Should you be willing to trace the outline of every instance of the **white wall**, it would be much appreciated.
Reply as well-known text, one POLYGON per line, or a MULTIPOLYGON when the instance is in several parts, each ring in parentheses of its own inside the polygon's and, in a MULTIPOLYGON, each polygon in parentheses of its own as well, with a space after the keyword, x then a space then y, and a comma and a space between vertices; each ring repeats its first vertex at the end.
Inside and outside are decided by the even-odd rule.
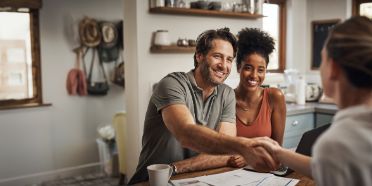
POLYGON ((343 20, 351 16, 351 0, 288 0, 287 3, 288 7, 287 22, 287 54, 286 69, 297 69, 301 73, 306 75, 307 82, 314 82, 320 84, 319 70, 311 70, 311 21, 318 20, 339 19, 343 20))
POLYGON ((287 3, 287 39, 286 62, 286 69, 290 69, 294 68, 300 71, 305 71, 305 67, 303 67, 306 60, 305 55, 306 51, 306 29, 305 31, 306 25, 306 10, 307 12, 306 6, 307 0, 288 0, 287 3))
MULTIPOLYGON (((339 19, 342 21, 349 17, 348 13, 349 13, 347 8, 348 0, 313 0, 311 1, 307 1, 307 13, 306 28, 306 42, 307 50, 305 54, 306 64, 306 71, 307 81, 312 82, 316 82, 320 84, 319 70, 311 70, 311 56, 312 52, 311 50, 312 46, 311 37, 311 27, 312 21, 326 20, 335 19, 339 19)), ((351 12, 351 6, 349 10, 351 12)))
POLYGON ((56 0, 44 0, 40 15, 40 31, 42 70, 43 98, 46 103, 52 103, 51 107, 45 107, 9 110, 0 111, 0 185, 24 185, 25 183, 36 182, 40 179, 64 174, 70 170, 81 167, 95 167, 98 162, 98 154, 95 142, 97 125, 103 123, 110 123, 115 112, 125 109, 124 90, 112 84, 108 95, 103 97, 85 97, 69 96, 65 89, 66 76, 68 72, 74 65, 75 57, 71 49, 76 45, 75 35, 71 35, 71 30, 69 26, 76 25, 84 15, 104 20, 113 21, 123 19, 123 2, 119 0, 104 1, 100 0, 66 0, 62 1, 56 0))
MULTIPOLYGON (((171 36, 171 40, 175 42, 179 38, 195 39, 199 34, 208 29, 214 29, 224 27, 229 27, 234 34, 244 27, 261 27, 261 19, 253 20, 209 17, 155 14, 148 14, 149 5, 147 1, 124 1, 124 14, 125 24, 124 28, 125 52, 125 57, 128 64, 126 70, 127 80, 130 80, 127 91, 127 109, 128 137, 131 141, 128 145, 128 175, 131 176, 136 168, 141 147, 141 139, 143 128, 143 124, 149 98, 151 94, 151 85, 159 80, 167 74, 176 71, 190 71, 193 67, 193 54, 153 54, 149 52, 151 42, 152 32, 160 29, 164 29, 168 30, 171 36)), ((234 67, 232 72, 236 72, 234 67)))

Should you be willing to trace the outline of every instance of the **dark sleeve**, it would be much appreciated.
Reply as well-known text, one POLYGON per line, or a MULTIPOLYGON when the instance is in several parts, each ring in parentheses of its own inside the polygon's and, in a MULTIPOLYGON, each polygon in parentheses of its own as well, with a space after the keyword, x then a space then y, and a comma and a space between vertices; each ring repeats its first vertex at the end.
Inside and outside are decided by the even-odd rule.
POLYGON ((151 102, 155 104, 156 107, 158 112, 165 107, 169 105, 176 104, 185 104, 185 87, 181 84, 180 80, 178 80, 173 77, 168 76, 164 78, 157 84, 153 94, 151 98, 151 102))

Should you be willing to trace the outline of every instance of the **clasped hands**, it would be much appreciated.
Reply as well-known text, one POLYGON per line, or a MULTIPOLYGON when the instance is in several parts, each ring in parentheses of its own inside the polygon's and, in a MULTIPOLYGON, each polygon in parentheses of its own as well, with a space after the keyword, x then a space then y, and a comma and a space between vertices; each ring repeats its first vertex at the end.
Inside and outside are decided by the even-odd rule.
POLYGON ((242 148, 240 152, 241 155, 232 155, 228 161, 228 165, 232 167, 236 167, 240 168, 249 165, 253 167, 255 171, 263 172, 267 172, 275 170, 279 168, 280 163, 277 157, 277 153, 282 147, 275 141, 270 138, 266 137, 258 137, 256 138, 249 138, 251 139, 243 138, 241 139, 243 144, 242 148))

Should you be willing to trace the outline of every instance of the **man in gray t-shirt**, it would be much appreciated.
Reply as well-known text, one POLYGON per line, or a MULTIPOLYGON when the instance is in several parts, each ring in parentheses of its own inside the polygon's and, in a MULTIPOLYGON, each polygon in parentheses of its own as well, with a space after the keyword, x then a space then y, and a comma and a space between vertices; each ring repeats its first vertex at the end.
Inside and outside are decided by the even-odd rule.
POLYGON ((234 126, 235 120, 235 97, 234 92, 231 88, 224 84, 218 85, 210 96, 203 100, 203 91, 196 84, 193 71, 186 73, 178 72, 169 74, 159 82, 152 96, 147 110, 142 141, 143 148, 142 149, 136 173, 133 178, 142 177, 138 180, 142 181, 147 179, 147 166, 156 163, 163 163, 167 164, 189 158, 198 154, 183 147, 170 132, 165 125, 160 110, 169 105, 176 104, 181 104, 186 105, 193 117, 196 124, 205 126, 213 130, 217 130, 221 122, 227 122, 234 126))
POLYGON ((243 155, 248 164, 255 166, 264 165, 267 160, 270 165, 266 166, 271 168, 275 166, 275 162, 267 152, 254 149, 252 140, 244 138, 235 138, 227 136, 236 136, 235 117, 235 98, 234 91, 223 83, 230 73, 233 60, 236 53, 236 38, 229 32, 229 28, 214 30, 209 30, 203 33, 198 37, 194 61, 195 69, 187 73, 178 72, 169 74, 159 82, 150 100, 145 118, 144 131, 142 141, 142 148, 136 172, 128 184, 134 184, 148 179, 147 166, 153 164, 163 163, 168 164, 189 158, 198 154, 188 148, 209 153, 237 153, 243 155), (214 130, 221 132, 228 135, 223 135, 218 135, 214 130))

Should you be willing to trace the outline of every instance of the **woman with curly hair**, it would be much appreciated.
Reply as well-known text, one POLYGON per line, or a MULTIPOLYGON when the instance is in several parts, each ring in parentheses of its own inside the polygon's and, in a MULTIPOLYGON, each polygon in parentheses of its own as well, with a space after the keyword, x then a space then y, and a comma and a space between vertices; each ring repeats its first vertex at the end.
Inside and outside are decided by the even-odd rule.
MULTIPOLYGON (((261 86, 264 81, 267 68, 269 61, 269 55, 274 51, 274 40, 267 33, 255 28, 243 28, 238 34, 238 49, 236 63, 237 61, 237 70, 240 75, 240 81, 238 86, 235 90, 236 100, 236 118, 237 136, 240 136, 249 138, 266 136, 276 141, 281 145, 283 140, 283 136, 286 116, 286 107, 283 93, 278 88, 263 88, 261 86)), ((229 161, 230 166, 241 167, 245 165, 244 159, 240 156, 232 156, 229 161)))

